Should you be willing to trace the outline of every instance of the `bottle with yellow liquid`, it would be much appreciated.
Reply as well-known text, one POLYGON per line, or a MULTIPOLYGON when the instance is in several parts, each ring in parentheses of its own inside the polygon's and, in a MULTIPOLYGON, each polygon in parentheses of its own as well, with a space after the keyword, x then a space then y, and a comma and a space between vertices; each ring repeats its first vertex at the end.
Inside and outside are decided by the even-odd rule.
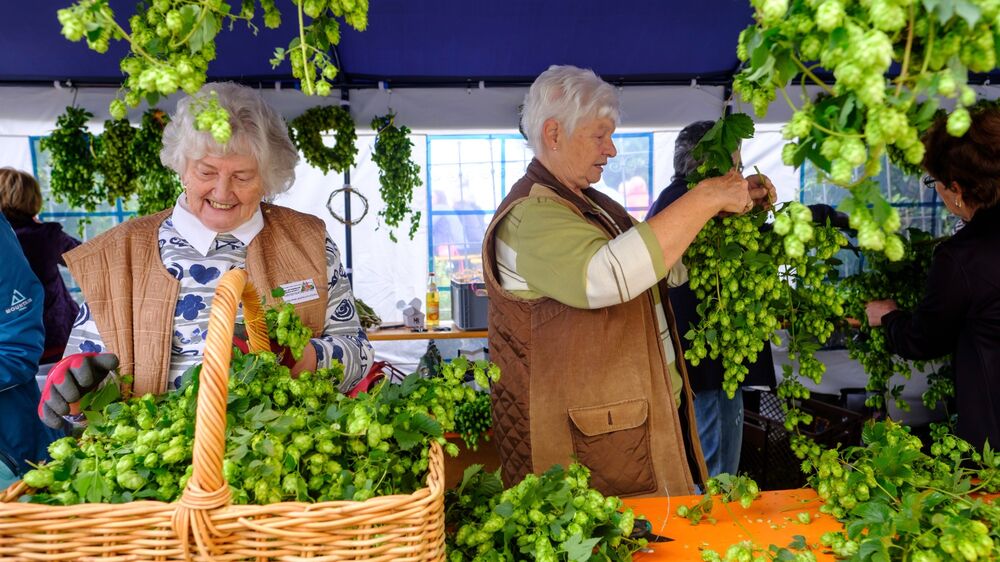
POLYGON ((429 329, 433 329, 439 325, 439 291, 435 281, 435 275, 432 271, 429 275, 426 297, 426 305, 425 326, 429 329))

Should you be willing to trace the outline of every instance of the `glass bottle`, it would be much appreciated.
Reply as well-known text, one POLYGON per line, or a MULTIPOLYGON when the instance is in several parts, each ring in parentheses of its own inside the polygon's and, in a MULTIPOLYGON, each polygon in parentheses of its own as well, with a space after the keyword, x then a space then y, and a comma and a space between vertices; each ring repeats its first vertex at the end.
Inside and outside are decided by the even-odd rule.
POLYGON ((431 330, 439 325, 439 291, 435 281, 435 275, 432 271, 429 275, 426 297, 426 305, 425 326, 431 330))

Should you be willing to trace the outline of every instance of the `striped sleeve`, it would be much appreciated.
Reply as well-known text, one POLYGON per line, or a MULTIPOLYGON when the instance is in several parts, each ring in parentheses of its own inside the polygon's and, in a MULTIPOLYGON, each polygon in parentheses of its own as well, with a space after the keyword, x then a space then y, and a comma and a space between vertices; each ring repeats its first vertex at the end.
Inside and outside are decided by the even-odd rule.
POLYGON ((65 350, 64 356, 84 352, 90 352, 99 353, 104 352, 105 346, 94 320, 90 312, 88 303, 84 302, 80 307, 72 328, 65 350))
POLYGON ((524 298, 548 297, 577 308, 595 309, 625 302, 637 297, 665 276, 668 271, 655 237, 647 223, 640 223, 610 241, 601 229, 587 222, 565 206, 546 197, 528 198, 517 204, 500 223, 497 232, 496 252, 502 287, 524 298))

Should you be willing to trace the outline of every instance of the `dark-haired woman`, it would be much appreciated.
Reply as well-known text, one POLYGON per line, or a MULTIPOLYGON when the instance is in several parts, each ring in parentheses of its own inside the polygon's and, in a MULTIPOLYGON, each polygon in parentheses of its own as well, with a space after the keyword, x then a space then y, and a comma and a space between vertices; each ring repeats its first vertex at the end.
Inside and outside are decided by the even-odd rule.
POLYGON ((952 354, 958 415, 957 434, 980 449, 987 441, 995 448, 1000 444, 1000 203, 1000 109, 988 108, 974 112, 970 129, 963 137, 953 137, 947 132, 944 120, 937 122, 923 141, 927 150, 923 166, 931 176, 926 183, 935 189, 949 211, 962 219, 966 225, 936 249, 928 278, 926 292, 920 304, 912 311, 897 310, 894 302, 884 300, 867 303, 867 314, 870 325, 884 327, 889 350, 907 359, 928 360, 952 354))

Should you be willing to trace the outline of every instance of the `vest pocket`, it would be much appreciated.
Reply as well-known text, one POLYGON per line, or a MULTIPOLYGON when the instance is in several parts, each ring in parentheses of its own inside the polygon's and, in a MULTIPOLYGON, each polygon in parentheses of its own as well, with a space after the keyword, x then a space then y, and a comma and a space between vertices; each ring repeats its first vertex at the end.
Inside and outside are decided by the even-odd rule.
POLYGON ((633 399, 607 404, 568 409, 574 453, 579 461, 591 470, 591 485, 606 495, 634 495, 654 493, 657 488, 650 447, 648 420, 648 402, 644 399, 633 399))

